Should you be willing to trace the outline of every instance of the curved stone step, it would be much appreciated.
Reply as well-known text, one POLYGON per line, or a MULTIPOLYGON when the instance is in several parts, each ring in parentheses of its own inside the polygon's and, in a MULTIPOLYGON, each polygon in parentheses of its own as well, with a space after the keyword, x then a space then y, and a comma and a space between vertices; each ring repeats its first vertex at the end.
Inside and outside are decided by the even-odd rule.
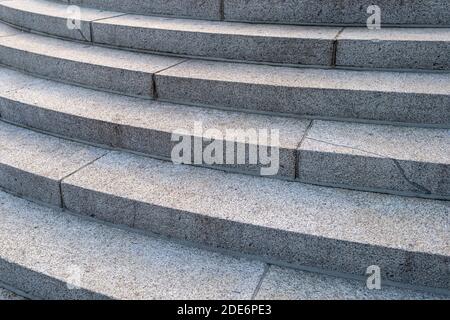
POLYGON ((24 28, 59 36, 128 49, 210 59, 245 61, 263 63, 329 67, 395 69, 450 70, 448 55, 450 48, 450 28, 437 29, 433 28, 384 28, 380 30, 370 30, 366 28, 348 28, 255 24, 143 16, 100 11, 93 9, 82 8, 80 15, 80 29, 68 29, 68 6, 41 0, 13 0, 0 2, 0 19, 24 28))
MULTIPOLYGON (((247 258, 239 258, 195 248, 153 236, 147 236, 115 228, 57 210, 46 208, 0 192, 0 271, 0 281, 37 299, 221 299, 301 299, 448 299, 448 295, 395 287, 387 285, 383 282, 380 290, 368 290, 364 281, 343 278, 317 273, 273 266, 247 258)), ((20 299, 15 295, 0 289, 0 299, 20 299)))
POLYGON ((209 109, 151 101, 105 93, 34 78, 6 69, 1 69, 0 79, 4 85, 0 98, 0 114, 2 119, 29 127, 74 139, 147 154, 156 157, 171 160, 174 148, 180 145, 180 140, 172 134, 179 132, 190 141, 187 151, 191 153, 186 164, 213 165, 219 169, 266 175, 299 180, 311 183, 402 194, 445 199, 450 199, 450 159, 447 151, 450 147, 450 130, 400 127, 382 125, 316 121, 309 127, 311 121, 209 109), (217 163, 208 162, 209 149, 212 145, 211 137, 220 144, 223 156, 216 159, 217 163), (231 152, 233 161, 242 150, 244 163, 231 163, 227 155, 231 152), (252 164, 250 160, 250 150, 258 151, 257 162, 252 164), (259 152, 264 152, 265 146, 269 146, 266 151, 270 161, 266 163, 259 152), (268 134, 268 141, 262 141, 263 134, 268 134), (231 129, 239 130, 236 135, 229 133, 231 129))
POLYGON ((2 124, 2 135, 9 134, 0 140, 10 146, 7 152, 3 151, 0 160, 10 163, 2 166, 2 184, 15 178, 15 186, 1 186, 12 191, 25 184, 33 191, 24 195, 44 201, 48 191, 42 187, 50 178, 56 186, 53 192, 59 192, 63 207, 71 211, 110 222, 204 245, 259 256, 263 258, 300 267, 315 267, 330 271, 347 273, 363 276, 370 265, 380 266, 383 279, 417 285, 450 289, 448 231, 450 202, 393 196, 306 185, 299 183, 229 173, 197 167, 179 165, 120 152, 106 152, 56 138, 2 124), (5 168, 17 168, 8 179, 4 179, 5 168))
MULTIPOLYGON (((156 1, 136 0, 58 0, 67 3, 100 9, 147 15, 167 15, 196 18, 201 18, 217 20, 222 19, 234 21, 267 22, 271 23, 312 24, 361 25, 365 25, 372 12, 368 13, 369 6, 374 4, 373 0, 330 0, 326 1, 308 0, 219 0, 198 1, 190 0, 160 0, 156 1)), ((450 26, 450 14, 447 0, 412 0, 404 1, 378 0, 376 4, 381 8, 381 20, 384 25, 445 25, 450 26)))
POLYGON ((155 77, 159 99, 175 102, 245 110, 281 113, 314 118, 365 120, 387 122, 398 122, 429 125, 450 129, 450 74, 438 74, 337 70, 327 70, 303 68, 295 68, 190 60, 159 73, 155 77))

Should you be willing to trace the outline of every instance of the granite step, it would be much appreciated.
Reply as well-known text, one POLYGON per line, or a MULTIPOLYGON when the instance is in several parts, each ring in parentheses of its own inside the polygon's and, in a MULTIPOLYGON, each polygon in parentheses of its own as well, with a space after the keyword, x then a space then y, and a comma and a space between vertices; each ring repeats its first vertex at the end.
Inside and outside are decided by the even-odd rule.
POLYGON ((184 19, 136 15, 102 11, 82 7, 80 19, 81 23, 80 29, 68 29, 68 20, 67 5, 40 0, 9 0, 0 3, 0 20, 31 30, 59 36, 127 49, 189 57, 198 57, 206 59, 243 61, 256 63, 285 64, 293 66, 310 66, 331 67, 445 71, 450 69, 448 54, 450 47, 450 28, 383 28, 379 30, 370 30, 366 28, 348 28, 317 26, 298 26, 184 19))
POLYGON ((321 69, 276 67, 236 63, 190 60, 156 74, 155 78, 159 100, 221 108, 284 114, 319 119, 342 119, 356 121, 373 121, 387 123, 402 123, 450 128, 450 73, 382 72, 378 71, 326 70, 321 69))
MULTIPOLYGON (((233 256, 194 247, 152 235, 144 235, 117 228, 59 210, 46 207, 0 192, 0 280, 12 287, 17 288, 37 299, 244 299, 393 299, 449 299, 444 293, 419 291, 415 288, 404 288, 389 286, 382 280, 380 290, 369 290, 362 279, 341 278, 320 273, 275 266, 247 257, 233 256)), ((0 289, 0 299, 17 299, 17 296, 0 289)))
MULTIPOLYGON (((215 20, 221 19, 235 21, 263 22, 270 23, 356 25, 366 25, 368 18, 372 15, 366 11, 370 6, 374 4, 372 0, 330 0, 326 1, 304 0, 211 0, 199 2, 192 0, 160 0, 156 1, 136 0, 113 0, 109 1, 97 0, 58 0, 66 3, 106 10, 148 15, 166 15, 182 17, 201 18, 215 20)), ((427 26, 444 25, 450 26, 450 14, 447 0, 413 0, 403 1, 379 0, 375 3, 380 7, 382 23, 388 25, 410 25, 414 26, 421 25, 427 26)))
POLYGON ((450 289, 448 236, 450 202, 388 195, 309 185, 274 179, 269 179, 191 166, 180 165, 127 153, 94 148, 1 123, 1 187, 15 194, 55 206, 62 206, 70 211, 108 222, 191 242, 211 248, 218 248, 257 256, 267 260, 291 264, 298 267, 312 267, 330 271, 363 276, 370 265, 380 266, 384 279, 401 283, 450 289))
POLYGON ((210 109, 140 99, 87 89, 32 77, 7 69, 0 69, 0 79, 3 84, 0 96, 0 116, 3 120, 68 138, 137 152, 172 161, 172 152, 181 139, 172 139, 174 132, 189 137, 191 156, 185 164, 214 165, 217 169, 260 175, 275 167, 278 158, 278 172, 269 176, 285 179, 296 179, 309 183, 398 194, 445 199, 450 199, 449 172, 450 158, 446 151, 450 148, 450 130, 324 121, 313 121, 210 109), (211 138, 222 143, 224 163, 208 163, 204 152, 212 142, 211 138), (267 151, 275 152, 271 163, 263 164, 260 156, 257 163, 250 164, 249 150, 261 150, 266 146, 270 146, 267 151), (233 153, 233 160, 241 147, 245 154, 245 163, 235 164, 226 161, 228 152, 233 153), (265 143, 259 135, 265 132, 270 136, 265 143), (236 136, 227 134, 232 129, 239 130, 236 136), (197 150, 204 156, 195 162, 197 150), (275 142, 275 134, 279 134, 279 140, 275 142))

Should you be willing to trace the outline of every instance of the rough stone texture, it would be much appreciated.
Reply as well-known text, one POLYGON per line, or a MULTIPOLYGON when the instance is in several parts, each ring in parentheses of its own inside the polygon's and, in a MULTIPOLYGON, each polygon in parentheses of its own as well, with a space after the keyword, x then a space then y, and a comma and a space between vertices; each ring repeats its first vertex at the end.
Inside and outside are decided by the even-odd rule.
POLYGON ((370 30, 366 28, 345 28, 338 38, 336 64, 342 66, 372 68, 400 68, 415 69, 450 70, 450 29, 424 28, 383 28, 379 30, 370 30))
POLYGON ((218 58, 311 65, 331 65, 332 60, 333 42, 338 33, 339 28, 326 28, 291 26, 263 25, 194 20, 126 15, 119 17, 92 22, 95 42, 110 45, 177 54, 218 58))
POLYGON ((0 38, 0 63, 47 77, 77 83, 88 86, 117 91, 122 93, 147 96, 153 96, 153 89, 152 76, 156 72, 169 67, 182 61, 181 59, 135 53, 92 46, 24 33, 20 35, 0 38))
POLYGON ((450 289, 450 250, 448 232, 450 220, 450 202, 401 197, 313 186, 297 183, 229 173, 189 166, 181 166, 146 158, 113 152, 66 179, 62 183, 64 202, 69 210, 97 217, 104 220, 208 245, 248 253, 301 265, 319 267, 324 269, 363 275, 369 265, 377 265, 381 267, 383 278, 396 281, 450 289))
POLYGON ((68 214, 56 209, 48 209, 0 192, 0 274, 0 280, 34 296, 49 299, 98 299, 105 298, 130 299, 250 299, 263 272, 264 264, 260 262, 234 258, 198 249, 187 247, 164 240, 128 232, 103 225, 68 214), (70 289, 67 284, 80 287, 70 289))
POLYGON ((163 15, 183 17, 200 18, 204 19, 219 20, 221 16, 220 11, 220 0, 204 0, 200 1, 196 0, 131 0, 70 0, 70 4, 88 7, 92 7, 97 9, 147 15, 163 15))
POLYGON ((45 33, 69 38, 84 41, 91 41, 90 21, 119 15, 121 13, 107 12, 93 9, 81 8, 80 26, 79 29, 68 27, 69 19, 73 18, 73 14, 67 11, 67 4, 59 4, 55 2, 51 2, 42 0, 7 0, 5 1, 0 1, 0 19, 23 28, 45 33))
POLYGON ((0 289, 0 300, 4 300, 2 301, 9 300, 25 300, 24 298, 8 290, 1 288, 0 289))
MULTIPOLYGON (((374 0, 328 0, 324 1, 310 0, 224 0, 224 11, 225 19, 230 20, 274 22, 309 24, 349 24, 366 25, 368 17, 367 8, 374 4, 374 0)), ((382 23, 387 24, 444 25, 450 25, 450 13, 447 0, 405 0, 401 1, 385 0, 377 0, 376 5, 380 6, 382 23)))
POLYGON ((435 294, 388 286, 381 284, 381 290, 368 290, 365 281, 344 279, 326 275, 271 266, 269 272, 265 277, 258 293, 255 298, 257 299, 278 300, 441 300, 448 300, 450 296, 439 294, 435 294))
POLYGON ((274 112, 290 113, 303 116, 316 117, 376 120, 440 125, 439 126, 450 128, 450 74, 434 74, 335 70, 304 69, 202 61, 189 61, 157 74, 156 79, 157 90, 160 98, 176 102, 185 102, 232 108, 274 112))
POLYGON ((315 121, 299 149, 299 179, 306 182, 368 188, 375 188, 424 194, 442 198, 450 199, 450 130, 400 127, 390 126, 320 121, 315 121))
POLYGON ((61 206, 60 180, 104 154, 104 151, 40 134, 0 122, 0 186, 15 193, 54 205, 61 206))
MULTIPOLYGON (((269 145, 279 149, 280 159, 278 176, 295 178, 296 151, 310 121, 251 114, 246 114, 165 103, 121 96, 67 85, 45 80, 39 80, 8 69, 0 69, 0 82, 9 84, 0 94, 0 113, 2 118, 26 126, 72 138, 140 152, 170 159, 172 150, 177 141, 171 141, 172 132, 182 130, 199 141, 204 140, 205 146, 210 144, 207 129, 217 129, 221 132, 220 141, 234 141, 239 145, 266 146, 261 136, 253 137, 245 133, 251 129, 255 134, 269 132, 269 145), (227 129, 241 129, 236 138, 226 136, 227 129), (279 130, 279 142, 272 140, 275 136, 269 130, 279 130), (199 132, 194 131, 197 122, 204 129, 199 132)), ((246 165, 217 165, 222 169, 237 169, 259 174, 261 167, 268 167, 264 164, 249 165, 248 151, 246 165)), ((228 149, 224 144, 224 156, 228 149)))

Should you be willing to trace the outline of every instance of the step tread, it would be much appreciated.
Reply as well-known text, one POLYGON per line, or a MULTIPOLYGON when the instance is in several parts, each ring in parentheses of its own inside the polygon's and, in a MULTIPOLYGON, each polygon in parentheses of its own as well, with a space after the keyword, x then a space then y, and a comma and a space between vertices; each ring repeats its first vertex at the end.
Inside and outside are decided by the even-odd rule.
POLYGON ((84 299, 88 298, 149 299, 250 299, 258 286, 258 281, 262 280, 260 288, 255 296, 256 299, 331 299, 446 299, 444 295, 382 285, 382 290, 367 290, 363 281, 352 280, 308 272, 270 266, 267 276, 261 278, 265 268, 264 263, 246 258, 237 258, 188 246, 153 236, 139 234, 105 225, 57 210, 43 207, 0 191, 0 237, 2 244, 0 251, 0 268, 9 270, 2 273, 1 280, 9 285, 35 296, 50 299, 84 299), (67 284, 79 286, 79 290, 69 289, 67 284), (77 277, 75 272, 80 272, 81 277, 77 277))
MULTIPOLYGON (((174 165, 164 162, 118 152, 112 152, 63 181, 63 190, 67 186, 77 186, 84 189, 184 211, 245 224, 256 225, 299 233, 304 233, 326 238, 400 249, 412 252, 426 252, 450 257, 450 250, 447 233, 450 203, 420 199, 393 196, 306 185, 298 183, 233 174, 202 168, 174 165), (428 230, 433 230, 432 236, 428 230)), ((146 219, 145 212, 136 212, 135 222, 146 219)))
POLYGON ((203 33, 265 37, 285 38, 326 40, 330 41, 335 39, 341 29, 334 27, 293 26, 262 24, 251 24, 235 22, 213 21, 170 18, 150 16, 130 15, 121 16, 97 21, 93 24, 108 24, 133 28, 154 29, 159 29, 188 32, 203 33))

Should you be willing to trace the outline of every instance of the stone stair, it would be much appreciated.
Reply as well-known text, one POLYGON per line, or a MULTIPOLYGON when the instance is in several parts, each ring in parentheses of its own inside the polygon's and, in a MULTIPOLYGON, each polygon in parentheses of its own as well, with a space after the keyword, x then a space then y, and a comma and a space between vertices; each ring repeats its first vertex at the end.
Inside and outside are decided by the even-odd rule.
MULTIPOLYGON (((363 26, 369 1, 359 0, 317 2, 312 0, 118 1, 76 0, 65 1, 0 0, 0 186, 0 282, 34 298, 207 299, 324 298, 437 299, 450 297, 450 5, 442 0, 379 1, 384 13, 382 30, 369 30, 363 26), (172 163, 173 133, 178 131, 204 149, 212 139, 211 130, 279 130, 279 171, 275 176, 261 177, 264 164, 214 164, 176 165, 172 163), (383 290, 370 290, 365 287, 366 268, 380 266, 383 290), (68 29, 68 4, 81 5, 80 30, 68 29), (81 286, 72 288, 69 268, 83 269, 81 286)), ((268 146, 263 141, 240 134, 235 141, 225 136, 219 138, 224 156, 239 149, 260 150, 268 146)))

